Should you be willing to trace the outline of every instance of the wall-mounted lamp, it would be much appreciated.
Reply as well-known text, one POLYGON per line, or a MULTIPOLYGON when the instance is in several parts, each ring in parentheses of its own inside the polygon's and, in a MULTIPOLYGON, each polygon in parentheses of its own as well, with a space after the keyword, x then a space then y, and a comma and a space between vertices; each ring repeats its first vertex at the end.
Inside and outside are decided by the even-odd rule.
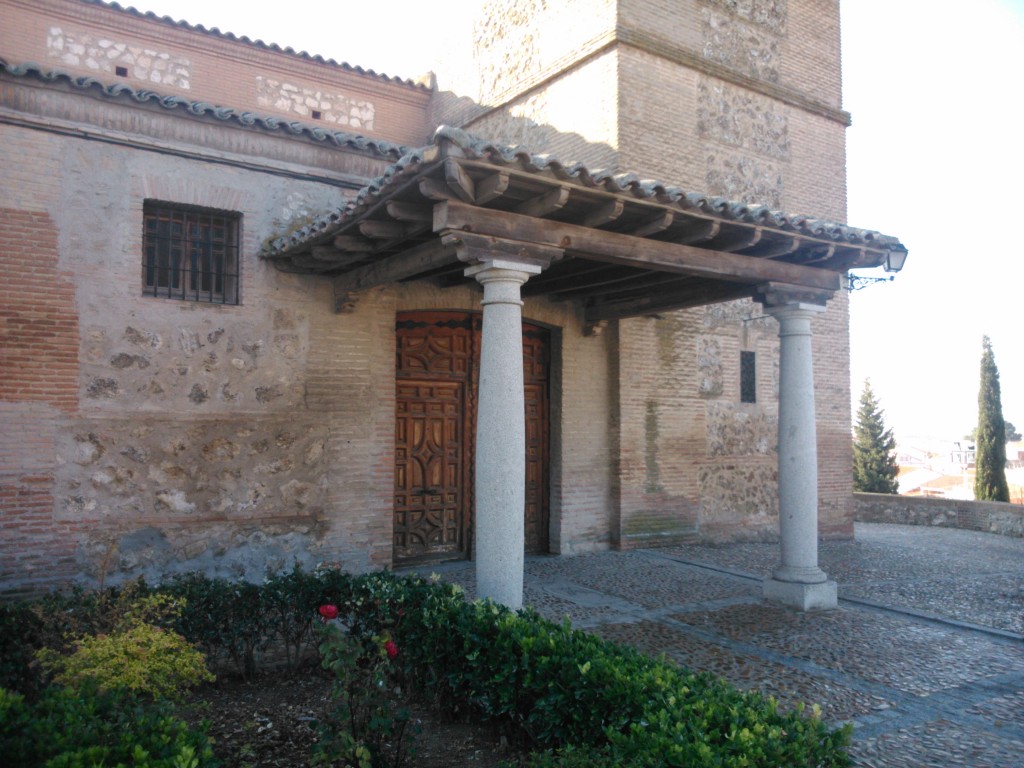
POLYGON ((847 276, 847 287, 849 291, 857 290, 877 282, 889 282, 895 279, 895 274, 902 270, 907 258, 908 251, 902 250, 888 250, 882 265, 885 271, 891 274, 887 277, 874 277, 851 274, 847 276))

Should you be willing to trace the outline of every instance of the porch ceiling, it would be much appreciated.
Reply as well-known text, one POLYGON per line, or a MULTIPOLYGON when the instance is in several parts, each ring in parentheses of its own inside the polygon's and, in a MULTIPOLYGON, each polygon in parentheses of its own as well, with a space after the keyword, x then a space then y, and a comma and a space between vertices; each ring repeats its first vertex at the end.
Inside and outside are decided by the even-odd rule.
POLYGON ((699 195, 632 176, 598 173, 512 148, 477 141, 461 131, 442 127, 431 146, 405 156, 343 209, 268 243, 263 255, 283 271, 333 276, 336 296, 391 282, 428 279, 447 286, 463 282, 466 262, 483 253, 505 253, 509 258, 555 257, 550 266, 523 286, 524 295, 546 295, 555 300, 580 300, 590 321, 655 313, 753 295, 760 284, 784 284, 817 293, 839 290, 845 270, 882 265, 889 250, 907 250, 896 238, 869 231, 699 195))

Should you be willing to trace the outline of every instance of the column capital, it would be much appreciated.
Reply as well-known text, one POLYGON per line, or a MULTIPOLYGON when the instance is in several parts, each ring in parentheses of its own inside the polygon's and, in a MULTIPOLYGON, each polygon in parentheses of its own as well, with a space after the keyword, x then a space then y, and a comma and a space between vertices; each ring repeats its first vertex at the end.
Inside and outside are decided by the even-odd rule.
POLYGON ((442 244, 446 247, 454 248, 458 259, 468 264, 476 264, 499 261, 539 267, 537 273, 546 268, 553 262, 564 257, 564 249, 527 242, 471 233, 457 230, 448 230, 441 233, 442 244))
POLYGON ((765 283, 757 287, 756 294, 756 300, 763 305, 768 313, 775 315, 777 311, 788 309, 800 309, 812 312, 818 312, 823 311, 828 300, 832 298, 834 292, 778 283, 765 283))

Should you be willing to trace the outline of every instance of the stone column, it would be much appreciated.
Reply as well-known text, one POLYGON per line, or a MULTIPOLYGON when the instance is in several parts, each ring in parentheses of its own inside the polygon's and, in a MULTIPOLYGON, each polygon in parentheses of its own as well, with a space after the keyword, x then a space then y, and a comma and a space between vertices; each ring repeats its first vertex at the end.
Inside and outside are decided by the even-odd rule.
POLYGON ((520 287, 530 276, 541 272, 541 266, 494 259, 468 268, 465 273, 482 284, 484 292, 476 441, 475 522, 474 556, 476 565, 477 595, 516 609, 522 607, 523 593, 525 487, 525 416, 522 344, 522 305, 520 287))
POLYGON ((824 304, 790 301, 783 303, 766 303, 766 311, 778 320, 781 350, 779 392, 778 461, 781 549, 781 563, 764 583, 763 593, 766 599, 804 610, 831 609, 837 606, 837 586, 818 566, 818 495, 816 426, 811 338, 811 317, 825 309, 824 304))

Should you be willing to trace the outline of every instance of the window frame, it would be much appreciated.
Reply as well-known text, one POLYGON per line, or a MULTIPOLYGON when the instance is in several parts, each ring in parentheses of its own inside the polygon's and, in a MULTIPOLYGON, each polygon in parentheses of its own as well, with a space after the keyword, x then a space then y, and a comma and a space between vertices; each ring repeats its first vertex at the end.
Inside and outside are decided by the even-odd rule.
POLYGON ((240 212, 148 199, 143 202, 142 231, 141 286, 143 296, 225 305, 240 305, 241 225, 242 216, 240 212))

